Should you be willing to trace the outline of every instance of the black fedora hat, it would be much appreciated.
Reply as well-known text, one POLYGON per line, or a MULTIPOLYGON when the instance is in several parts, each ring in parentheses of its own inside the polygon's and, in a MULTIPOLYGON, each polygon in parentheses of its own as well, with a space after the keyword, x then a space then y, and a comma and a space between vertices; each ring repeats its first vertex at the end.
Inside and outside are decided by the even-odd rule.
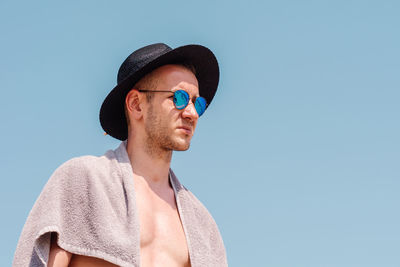
POLYGON ((178 63, 191 64, 195 69, 195 74, 199 84, 199 94, 205 98, 208 104, 210 104, 216 92, 219 80, 219 69, 217 60, 213 53, 206 47, 199 45, 186 45, 173 49, 165 44, 161 43, 156 43, 139 49, 130 54, 122 64, 118 72, 117 84, 107 96, 102 105, 100 111, 100 123, 105 132, 111 136, 120 140, 126 140, 128 135, 128 131, 124 108, 126 95, 141 78, 155 69, 164 65, 171 64, 180 64, 178 63))

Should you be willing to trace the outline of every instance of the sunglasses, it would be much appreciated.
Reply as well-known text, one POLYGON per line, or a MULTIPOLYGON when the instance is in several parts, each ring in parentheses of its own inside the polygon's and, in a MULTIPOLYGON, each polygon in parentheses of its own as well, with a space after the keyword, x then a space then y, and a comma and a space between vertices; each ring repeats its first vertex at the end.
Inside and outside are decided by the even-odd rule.
MULTIPOLYGON (((145 90, 137 90, 140 92, 165 92, 174 93, 173 97, 173 101, 175 106, 178 110, 181 110, 185 108, 189 104, 190 98, 189 94, 186 91, 182 90, 178 90, 173 92, 171 91, 165 91, 145 90)), ((194 103, 195 108, 199 116, 200 117, 204 112, 207 106, 207 102, 205 98, 200 96, 201 97, 196 97, 193 103, 194 103)))

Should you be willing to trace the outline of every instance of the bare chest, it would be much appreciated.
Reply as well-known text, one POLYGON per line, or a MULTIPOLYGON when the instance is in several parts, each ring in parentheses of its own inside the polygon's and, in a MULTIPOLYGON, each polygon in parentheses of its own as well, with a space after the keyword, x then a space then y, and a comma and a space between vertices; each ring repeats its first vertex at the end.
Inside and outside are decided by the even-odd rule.
POLYGON ((185 235, 176 203, 174 193, 172 188, 166 192, 156 193, 140 186, 135 187, 137 209, 139 217, 140 233, 140 254, 142 267, 159 266, 177 266, 182 267, 190 266, 189 253, 185 235))

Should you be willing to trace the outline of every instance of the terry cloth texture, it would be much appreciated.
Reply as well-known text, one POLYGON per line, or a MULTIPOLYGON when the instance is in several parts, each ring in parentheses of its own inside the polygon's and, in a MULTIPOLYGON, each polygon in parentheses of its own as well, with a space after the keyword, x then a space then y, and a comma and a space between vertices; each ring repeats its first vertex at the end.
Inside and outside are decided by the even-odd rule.
MULTIPOLYGON (((136 207, 133 174, 132 168, 126 150, 126 142, 122 142, 116 150, 109 150, 102 157, 86 156, 71 159, 59 167, 53 174, 45 186, 33 207, 28 217, 20 237, 14 257, 13 266, 46 266, 47 264, 51 241, 51 232, 56 232, 58 236, 58 246, 74 254, 96 257, 121 266, 140 267, 139 219, 136 207)), ((170 170, 170 180, 174 190, 178 209, 188 245, 190 259, 192 267, 218 267, 227 266, 227 262, 224 244, 216 224, 209 212, 193 194, 180 184, 174 173, 170 170)))

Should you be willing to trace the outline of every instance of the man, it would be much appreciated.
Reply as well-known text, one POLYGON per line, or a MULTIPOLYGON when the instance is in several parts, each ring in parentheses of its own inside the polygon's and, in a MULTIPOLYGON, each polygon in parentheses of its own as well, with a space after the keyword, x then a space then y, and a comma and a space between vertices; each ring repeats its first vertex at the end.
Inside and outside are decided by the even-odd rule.
POLYGON ((100 111, 100 122, 107 134, 123 141, 117 150, 107 152, 103 157, 86 156, 73 159, 65 163, 55 171, 36 202, 23 229, 14 258, 14 266, 182 266, 227 266, 225 249, 217 226, 209 213, 193 194, 183 187, 170 169, 172 150, 187 150, 199 119, 214 96, 218 85, 219 73, 218 63, 211 50, 199 45, 189 45, 172 49, 164 44, 154 44, 135 51, 123 62, 118 73, 118 84, 105 99, 100 111))

